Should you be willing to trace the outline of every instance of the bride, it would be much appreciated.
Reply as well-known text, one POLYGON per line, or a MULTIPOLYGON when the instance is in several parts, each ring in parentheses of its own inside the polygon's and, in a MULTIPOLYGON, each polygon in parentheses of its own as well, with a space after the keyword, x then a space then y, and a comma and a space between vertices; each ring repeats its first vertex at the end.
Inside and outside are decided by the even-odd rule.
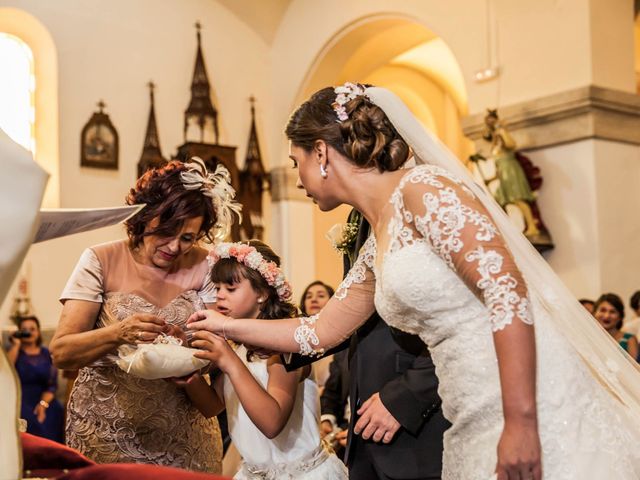
POLYGON ((443 411, 452 426, 444 435, 443 479, 507 480, 640 478, 640 378, 637 367, 583 309, 489 195, 474 182, 456 158, 431 135, 423 130, 400 99, 385 89, 345 83, 342 87, 321 89, 294 112, 285 131, 291 142, 290 157, 299 170, 299 187, 304 188, 321 210, 328 211, 345 202, 362 212, 372 227, 372 233, 336 294, 319 314, 307 318, 280 320, 235 320, 213 311, 196 312, 189 320, 191 328, 202 330, 194 335, 203 338, 214 333, 240 342, 281 351, 315 355, 345 339, 376 310, 392 326, 420 336, 429 347, 439 376, 443 411), (419 165, 410 169, 400 169, 412 152, 419 165))

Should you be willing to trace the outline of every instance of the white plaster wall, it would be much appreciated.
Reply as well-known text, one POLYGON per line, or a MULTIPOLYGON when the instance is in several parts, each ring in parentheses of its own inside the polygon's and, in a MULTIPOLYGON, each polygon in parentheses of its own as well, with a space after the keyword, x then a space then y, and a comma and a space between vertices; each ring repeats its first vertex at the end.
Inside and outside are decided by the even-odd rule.
POLYGON ((543 149, 527 153, 533 162, 541 168, 544 179, 539 201, 544 220, 551 232, 555 243, 555 249, 545 255, 551 266, 576 296, 595 298, 606 292, 613 292, 621 295, 626 304, 632 292, 640 289, 640 251, 637 246, 640 235, 640 222, 637 214, 640 210, 640 147, 632 145, 600 140, 586 140, 572 144, 543 149))
POLYGON ((597 226, 599 233, 599 258, 601 266, 601 293, 612 292, 622 295, 625 305, 633 292, 640 289, 640 248, 638 248, 640 236, 640 146, 600 140, 594 141, 595 162, 595 173, 597 192, 597 226))
POLYGON ((596 185, 594 141, 589 140, 525 153, 541 170, 544 182, 539 193, 538 203, 542 214, 542 218, 551 233, 555 246, 553 250, 544 254, 547 261, 577 298, 596 297, 601 292, 600 245, 597 226, 598 216, 596 185))
MULTIPOLYGON (((318 55, 354 23, 381 16, 404 17, 422 24, 443 38, 458 59, 466 84, 469 101, 469 113, 479 112, 489 105, 505 105, 535 98, 593 83, 591 52, 591 30, 590 3, 583 0, 543 0, 532 2, 494 0, 492 23, 497 41, 490 46, 501 67, 499 81, 478 84, 473 81, 473 73, 487 64, 486 9, 486 2, 458 0, 445 2, 438 0, 355 0, 348 2, 329 0, 318 2, 294 0, 288 10, 274 41, 271 53, 273 59, 272 80, 274 87, 274 104, 278 106, 271 129, 271 137, 275 138, 294 106, 296 96, 318 55)), ((606 40, 606 48, 612 51, 633 51, 633 37, 628 35, 610 35, 606 40)), ((619 73, 598 77, 599 85, 627 89, 626 79, 620 80, 619 73)), ((618 0, 614 2, 592 0, 600 8, 601 4, 622 13, 632 8, 632 0, 618 0)), ((617 72, 623 70, 612 62, 627 63, 622 52, 619 57, 608 56, 609 68, 617 72)), ((274 141, 272 156, 280 158, 283 145, 274 141)), ((620 18, 620 13, 610 13, 607 18, 620 18)))

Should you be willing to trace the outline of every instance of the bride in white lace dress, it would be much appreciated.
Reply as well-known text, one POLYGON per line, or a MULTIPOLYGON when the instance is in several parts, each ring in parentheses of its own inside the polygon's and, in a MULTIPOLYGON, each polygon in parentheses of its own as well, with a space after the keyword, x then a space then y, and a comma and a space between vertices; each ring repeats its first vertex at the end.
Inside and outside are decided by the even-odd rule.
POLYGON ((347 84, 343 87, 321 90, 294 113, 287 128, 293 162, 299 167, 300 184, 325 212, 345 202, 362 211, 374 230, 353 268, 326 307, 316 317, 276 321, 234 320, 212 312, 199 312, 190 317, 191 327, 222 334, 241 342, 282 351, 313 355, 345 339, 376 309, 389 325, 420 336, 430 349, 439 376, 443 412, 452 425, 444 437, 443 479, 629 479, 640 479, 640 402, 638 368, 583 310, 485 192, 471 181, 443 147, 419 128, 402 103, 387 90, 347 84), (400 169, 410 154, 410 146, 421 165, 407 170, 400 169))

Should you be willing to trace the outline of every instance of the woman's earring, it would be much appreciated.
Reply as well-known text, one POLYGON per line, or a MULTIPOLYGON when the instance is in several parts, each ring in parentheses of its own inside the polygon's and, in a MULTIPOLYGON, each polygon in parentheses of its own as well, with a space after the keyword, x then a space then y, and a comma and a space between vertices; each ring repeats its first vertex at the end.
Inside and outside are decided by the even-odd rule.
POLYGON ((322 178, 327 178, 327 172, 325 166, 322 164, 320 164, 320 174, 322 178))

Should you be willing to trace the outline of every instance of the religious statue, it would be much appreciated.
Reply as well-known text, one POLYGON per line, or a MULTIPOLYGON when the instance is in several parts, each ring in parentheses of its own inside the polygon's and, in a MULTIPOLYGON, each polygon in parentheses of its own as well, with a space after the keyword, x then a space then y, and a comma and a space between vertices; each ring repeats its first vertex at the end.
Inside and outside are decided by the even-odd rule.
POLYGON ((542 181, 539 168, 535 166, 526 156, 516 150, 516 143, 506 128, 500 121, 496 109, 489 109, 485 118, 485 129, 482 137, 491 144, 489 158, 479 154, 471 155, 470 160, 474 162, 485 183, 490 189, 495 199, 505 210, 508 205, 513 205, 518 208, 522 215, 525 225, 523 233, 540 252, 553 248, 553 243, 549 232, 542 220, 536 199, 536 191, 540 188, 542 181), (482 168, 479 164, 480 160, 493 161, 495 168, 495 176, 488 179, 484 177, 482 168), (490 187, 496 182, 495 188, 490 187))

